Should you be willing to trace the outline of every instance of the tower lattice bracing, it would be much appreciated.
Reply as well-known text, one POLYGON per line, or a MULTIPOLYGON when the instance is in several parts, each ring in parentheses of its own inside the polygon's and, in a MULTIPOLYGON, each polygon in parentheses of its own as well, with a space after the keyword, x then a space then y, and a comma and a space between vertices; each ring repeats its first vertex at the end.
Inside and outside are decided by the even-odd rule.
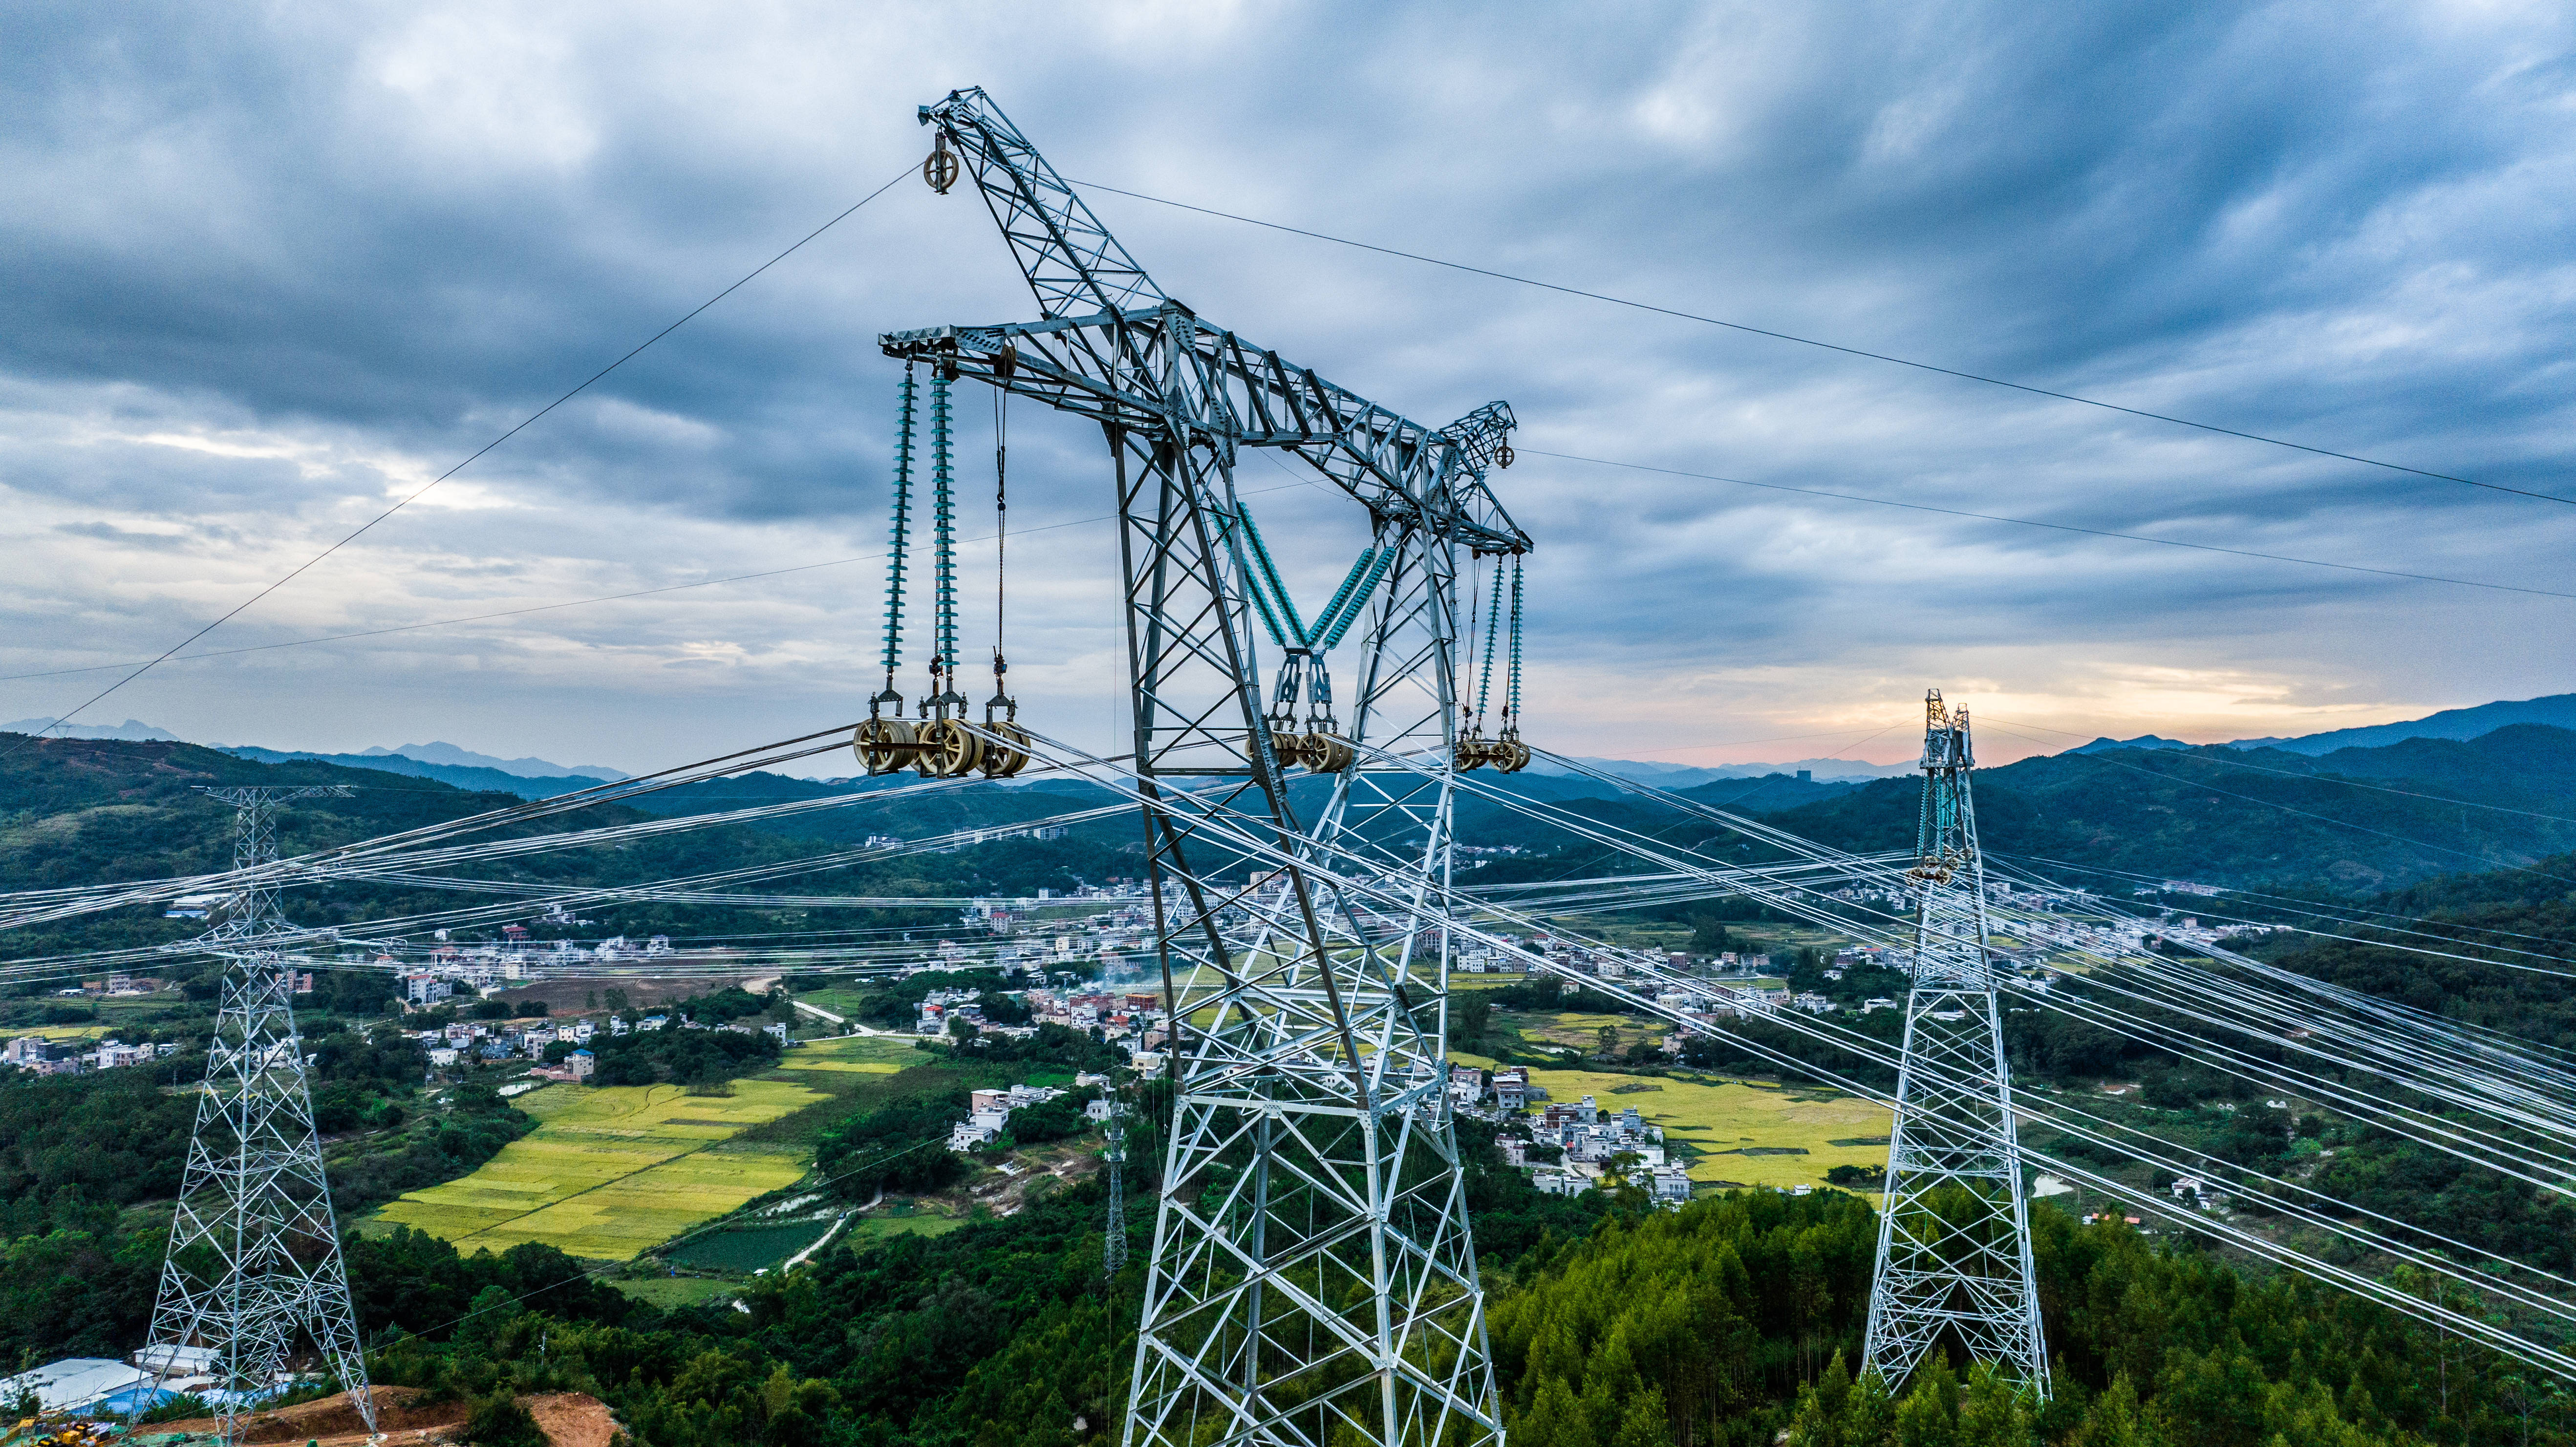
POLYGON ((1990 963, 1983 886, 1970 785, 1973 756, 1967 711, 1948 711, 1937 689, 1928 693, 1919 861, 1909 875, 1918 893, 1913 978, 1908 998, 1878 1256, 1866 1332, 1863 1366, 1900 1385, 1930 1353, 1953 1343, 2044 1397, 2048 1390, 2048 1371, 1996 986, 1990 963))
POLYGON ((1178 1076, 1126 1423, 1125 1447, 1323 1447, 1327 1443, 1499 1444, 1501 1427, 1445 1078, 1448 932, 1331 890, 1309 867, 1414 901, 1436 922, 1450 870, 1460 564, 1529 549, 1483 483, 1514 423, 1499 402, 1437 430, 1408 420, 1201 318, 1163 293, 985 95, 968 89, 922 110, 983 196, 1039 302, 1041 322, 897 332, 880 339, 888 355, 987 382, 1101 424, 1115 478, 1136 776, 1178 1076), (1322 668, 1342 626, 1303 628, 1235 488, 1238 460, 1257 447, 1304 462, 1367 509, 1370 548, 1325 616, 1357 619, 1347 718, 1336 718, 1322 668), (1265 700, 1258 644, 1268 622, 1306 712, 1301 736, 1284 701, 1265 700), (1252 829, 1292 863, 1254 866, 1206 827, 1252 829))
MULTIPOLYGON (((256 878, 242 889, 202 946, 228 962, 214 1036, 146 1356, 163 1377, 212 1376, 223 1436, 232 1441, 245 1397, 270 1387, 307 1345, 350 1393, 372 1431, 375 1419, 293 1011, 297 962, 278 948, 285 933, 274 883, 256 878)), ((275 810, 286 799, 347 792, 345 788, 208 788, 209 795, 235 806, 234 870, 253 870, 276 861, 275 810)))

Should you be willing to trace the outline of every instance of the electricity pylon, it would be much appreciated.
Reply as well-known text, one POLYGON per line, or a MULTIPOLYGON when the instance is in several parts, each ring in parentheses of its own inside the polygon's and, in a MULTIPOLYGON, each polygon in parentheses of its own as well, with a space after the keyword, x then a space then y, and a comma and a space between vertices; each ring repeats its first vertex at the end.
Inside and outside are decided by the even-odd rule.
MULTIPOLYGON (((221 1435, 232 1442, 249 1396, 264 1392, 282 1375, 300 1338, 311 1341, 374 1432, 375 1418, 293 1011, 297 961, 282 952, 280 936, 292 933, 279 914, 277 886, 269 879, 246 881, 200 947, 226 960, 226 973, 208 1065, 145 1360, 157 1353, 160 1378, 195 1375, 179 1348, 209 1351, 221 1435)), ((350 793, 344 786, 207 788, 202 791, 235 807, 234 870, 254 870, 277 859, 275 810, 284 800, 350 793)))
POLYGON ((1909 875, 1918 892, 1913 979, 1908 998, 1878 1254, 1862 1366, 1899 1386, 1930 1352, 1955 1339, 1970 1355, 2045 1398, 2050 1383, 1990 949, 1970 783, 1973 756, 1968 713, 1946 709, 1938 690, 1928 691, 1918 863, 1909 875))
POLYGON ((1127 1261, 1127 1231, 1123 1192, 1123 1167, 1126 1157, 1124 1118, 1113 1102, 1111 1113, 1104 1122, 1105 1145, 1103 1157, 1107 1173, 1107 1203, 1104 1254, 1104 1276, 1114 1277, 1127 1261))
POLYGON ((1436 917, 1450 880, 1459 564, 1531 547, 1485 487, 1514 419, 1500 402, 1433 429, 1338 387, 1169 299, 986 95, 970 88, 920 111, 939 139, 924 176, 940 189, 970 174, 1037 299, 1041 321, 895 332, 879 339, 888 356, 983 381, 1101 424, 1114 467, 1132 702, 1132 759, 1145 820, 1157 944, 1179 1071, 1123 1443, 1128 1447, 1324 1447, 1328 1443, 1498 1445, 1502 1431, 1445 1075, 1449 932, 1400 925, 1314 880, 1308 864, 1396 893, 1436 917), (1303 738, 1293 733, 1291 687, 1266 709, 1257 650, 1254 567, 1269 564, 1235 487, 1238 459, 1262 448, 1303 461, 1367 509, 1371 548, 1327 614, 1367 610, 1348 728, 1333 719, 1320 668, 1340 632, 1299 630, 1280 660, 1309 706, 1303 738), (1256 871, 1204 831, 1217 818, 1252 821, 1293 863, 1256 871), (1290 799, 1288 769, 1300 763, 1330 780, 1308 823, 1290 799))

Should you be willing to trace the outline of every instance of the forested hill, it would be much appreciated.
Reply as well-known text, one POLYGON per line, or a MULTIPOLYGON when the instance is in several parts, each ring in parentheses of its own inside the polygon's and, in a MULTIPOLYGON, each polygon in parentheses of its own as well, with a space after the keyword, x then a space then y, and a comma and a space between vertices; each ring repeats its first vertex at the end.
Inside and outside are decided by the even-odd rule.
MULTIPOLYGON (((198 792, 205 785, 347 785, 352 795, 301 800, 279 812, 280 854, 290 856, 517 805, 516 795, 463 791, 438 782, 308 760, 266 764, 186 743, 50 739, 0 736, 0 890, 166 879, 229 868, 231 809, 198 792)), ((842 849, 871 833, 907 835, 932 829, 1006 822, 1081 805, 1058 794, 1052 800, 999 798, 992 818, 972 818, 973 806, 921 804, 891 808, 863 803, 808 816, 794 831, 725 826, 462 867, 445 872, 574 887, 682 877, 842 849)), ((1113 833, 1045 841, 1022 839, 862 864, 777 886, 784 892, 950 895, 1061 889, 1134 870, 1132 824, 1113 833)), ((196 934, 203 924, 162 919, 159 907, 136 907, 0 937, 0 956, 158 943, 196 934)), ((286 911, 303 924, 338 925, 455 906, 468 896, 345 882, 288 892, 286 911)), ((700 934, 759 926, 769 914, 714 906, 633 905, 604 911, 588 932, 700 934)), ((477 837, 512 837, 641 821, 653 815, 625 805, 602 805, 477 837)), ((711 785, 670 812, 698 812, 764 802, 798 780, 766 785, 756 775, 731 796, 711 785)), ((983 788, 957 792, 981 797, 1037 793, 983 788)))
MULTIPOLYGON (((2469 870, 2524 864, 2576 847, 2576 730, 2529 724, 2506 727, 2470 741, 2415 739, 2382 748, 2340 750, 2320 756, 2222 746, 2054 755, 1978 771, 1973 785, 1981 844, 1990 854, 2238 886, 2292 886, 2361 894, 2469 870)), ((1910 848, 1917 825, 1921 784, 1902 778, 1869 784, 1841 797, 1766 815, 1767 821, 1821 842, 1852 849, 1910 848)))

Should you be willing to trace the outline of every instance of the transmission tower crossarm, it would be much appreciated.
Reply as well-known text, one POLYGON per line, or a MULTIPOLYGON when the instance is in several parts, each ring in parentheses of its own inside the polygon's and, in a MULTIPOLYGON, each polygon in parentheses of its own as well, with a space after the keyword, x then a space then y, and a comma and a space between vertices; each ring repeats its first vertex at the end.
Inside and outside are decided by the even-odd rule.
POLYGON ((927 363, 1110 426, 1138 429, 1185 428, 1235 448, 1271 448, 1295 452, 1378 515, 1406 519, 1484 554, 1527 552, 1532 542, 1487 490, 1484 480, 1516 423, 1507 403, 1488 403, 1447 428, 1431 428, 1351 392, 1168 301, 1146 309, 1033 322, 942 326, 884 333, 879 347, 891 359, 927 363))

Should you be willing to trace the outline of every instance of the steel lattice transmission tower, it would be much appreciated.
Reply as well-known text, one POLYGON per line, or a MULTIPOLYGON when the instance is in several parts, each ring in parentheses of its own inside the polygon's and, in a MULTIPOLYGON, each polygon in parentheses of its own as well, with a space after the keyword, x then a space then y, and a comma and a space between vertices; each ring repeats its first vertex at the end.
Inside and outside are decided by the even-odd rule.
MULTIPOLYGON (((176 1347, 209 1350, 217 1386, 234 1392, 263 1390, 285 1370, 300 1340, 310 1340, 374 1431, 375 1418, 293 1011, 297 961, 283 952, 281 937, 293 933, 279 915, 276 883, 256 876, 245 884, 201 947, 226 959, 226 973, 208 1066, 150 1336, 162 1378, 192 1374, 176 1347)), ((234 870, 253 871, 277 860, 275 809, 286 800, 350 792, 345 786, 205 788, 204 792, 235 807, 234 870)), ((227 1394, 216 1402, 224 1438, 232 1441, 243 1402, 227 1394)))
POLYGON ((1126 1159, 1124 1116, 1114 1106, 1104 1125, 1105 1144, 1103 1156, 1107 1174, 1107 1203, 1104 1245, 1104 1276, 1114 1277, 1125 1265, 1128 1255, 1127 1229, 1123 1190, 1123 1165, 1126 1159))
POLYGON ((1930 1352, 1952 1341, 2044 1398, 2049 1390, 2048 1369, 1995 981, 1990 962, 1984 892, 1970 785, 1973 756, 1968 713, 1946 709, 1938 690, 1928 691, 1918 863, 1908 876, 1919 890, 1913 980, 1908 1000, 1877 1263, 1867 1325, 1863 1366, 1900 1385, 1930 1352))
POLYGON ((1170 299, 981 90, 964 90, 920 111, 939 143, 924 173, 937 185, 970 175, 1037 298, 1041 321, 899 332, 880 338, 887 355, 989 383, 1100 424, 1114 468, 1137 778, 1178 1078, 1124 1439, 1125 1447, 1324 1447, 1324 1443, 1497 1444, 1502 1431, 1445 1077, 1449 933, 1323 888, 1305 864, 1364 880, 1433 914, 1450 878, 1459 566, 1472 558, 1523 554, 1531 545, 1484 486, 1514 420, 1500 402, 1433 429, 1343 389, 1170 299), (1236 490, 1236 468, 1250 448, 1307 464, 1365 508, 1371 537, 1347 724, 1336 718, 1322 667, 1338 633, 1283 630, 1277 696, 1264 699, 1253 570, 1271 563, 1236 490), (1202 832, 1217 816, 1267 835, 1296 864, 1258 869, 1202 832), (1302 762, 1320 786, 1292 804, 1288 770, 1302 762))

